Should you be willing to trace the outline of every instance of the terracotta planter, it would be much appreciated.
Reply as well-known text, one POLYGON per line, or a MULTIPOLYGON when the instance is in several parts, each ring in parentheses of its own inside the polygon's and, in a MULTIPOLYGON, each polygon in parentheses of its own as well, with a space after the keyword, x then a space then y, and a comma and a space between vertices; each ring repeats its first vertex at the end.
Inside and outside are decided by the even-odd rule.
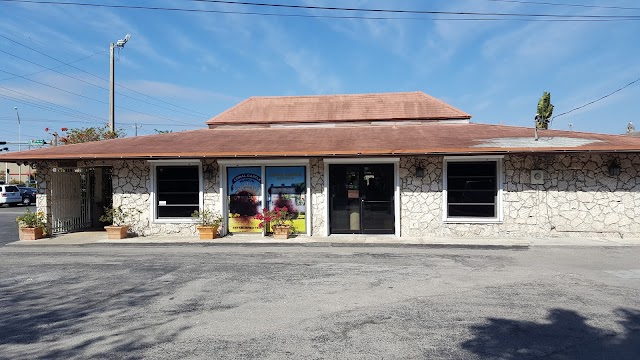
POLYGON ((290 233, 291 227, 290 225, 284 225, 282 226, 272 226, 273 233, 273 237, 276 239, 288 239, 290 233))
POLYGON ((123 239, 127 237, 128 229, 129 231, 129 227, 128 225, 122 226, 117 226, 109 225, 111 226, 106 226, 104 227, 107 232, 107 238, 110 239, 123 239))
POLYGON ((20 240, 37 240, 43 238, 43 229, 41 228, 20 228, 19 231, 19 236, 20 240))
POLYGON ((217 236, 219 226, 197 226, 197 230, 199 231, 199 238, 205 240, 215 239, 217 236))

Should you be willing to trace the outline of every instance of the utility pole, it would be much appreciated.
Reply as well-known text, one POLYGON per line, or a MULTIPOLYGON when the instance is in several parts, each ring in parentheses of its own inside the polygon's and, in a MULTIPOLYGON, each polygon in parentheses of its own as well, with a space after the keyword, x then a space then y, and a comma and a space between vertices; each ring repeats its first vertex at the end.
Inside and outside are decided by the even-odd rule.
POLYGON ((127 43, 131 36, 130 34, 127 34, 124 39, 119 39, 115 44, 110 42, 110 88, 109 111, 109 127, 111 132, 115 132, 114 107, 114 81, 115 77, 114 70, 114 48, 124 48, 124 45, 127 43))
POLYGON ((143 126, 141 124, 133 123, 135 124, 131 125, 135 130, 135 135, 137 138, 138 128, 142 128, 143 126))

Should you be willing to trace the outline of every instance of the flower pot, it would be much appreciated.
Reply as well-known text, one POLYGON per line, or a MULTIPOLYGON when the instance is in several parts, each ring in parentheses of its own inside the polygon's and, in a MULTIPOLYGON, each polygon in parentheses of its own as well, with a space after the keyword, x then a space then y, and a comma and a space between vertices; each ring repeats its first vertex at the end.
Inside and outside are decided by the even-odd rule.
POLYGON ((291 226, 289 225, 282 225, 280 226, 272 226, 273 233, 273 237, 276 239, 288 239, 291 228, 291 226))
POLYGON ((19 231, 19 236, 20 240, 35 240, 43 238, 43 229, 41 228, 20 228, 19 231))
POLYGON ((199 238, 205 240, 215 239, 217 236, 217 234, 219 226, 197 226, 197 230, 199 231, 199 238))
POLYGON ((117 226, 109 225, 111 226, 106 226, 104 227, 107 232, 107 238, 110 239, 123 239, 127 237, 127 233, 129 229, 129 225, 121 226, 117 226))

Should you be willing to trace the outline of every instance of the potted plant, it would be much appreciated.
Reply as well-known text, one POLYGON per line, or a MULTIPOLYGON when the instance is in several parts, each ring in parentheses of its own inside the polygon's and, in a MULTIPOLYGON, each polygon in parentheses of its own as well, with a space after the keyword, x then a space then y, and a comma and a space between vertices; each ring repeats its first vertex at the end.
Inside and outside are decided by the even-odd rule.
POLYGON ((217 237, 218 229, 222 226, 223 218, 219 213, 205 209, 201 211, 197 210, 192 213, 192 218, 196 219, 198 224, 197 229, 199 232, 200 239, 214 239, 217 237))
POLYGON ((44 212, 38 212, 34 213, 28 209, 23 215, 16 218, 16 222, 18 223, 19 227, 19 234, 20 240, 36 240, 44 237, 44 233, 45 225, 44 212))
POLYGON ((110 224, 104 227, 107 232, 107 239, 122 239, 127 237, 127 234, 131 224, 133 215, 136 212, 140 213, 140 210, 125 210, 121 205, 116 207, 105 207, 105 214, 98 219, 102 222, 110 224))
POLYGON ((291 221, 294 214, 290 214, 288 209, 286 206, 281 208, 276 206, 274 210, 269 210, 264 207, 262 214, 257 214, 254 218, 261 221, 259 225, 260 229, 270 225, 273 232, 273 237, 277 239, 287 239, 292 231, 293 227, 291 221))

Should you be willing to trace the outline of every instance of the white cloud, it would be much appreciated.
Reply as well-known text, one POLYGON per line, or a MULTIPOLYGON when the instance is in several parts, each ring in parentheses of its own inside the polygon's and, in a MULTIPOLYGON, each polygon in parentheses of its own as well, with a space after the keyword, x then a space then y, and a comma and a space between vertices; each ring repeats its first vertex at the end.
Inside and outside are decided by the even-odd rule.
POLYGON ((304 46, 294 44, 292 39, 283 31, 278 27, 268 23, 261 23, 262 32, 265 36, 267 50, 275 55, 271 62, 277 63, 281 62, 288 66, 296 75, 301 85, 308 88, 317 93, 335 93, 342 92, 342 86, 341 81, 338 76, 332 73, 322 59, 322 54, 314 51, 304 46))

